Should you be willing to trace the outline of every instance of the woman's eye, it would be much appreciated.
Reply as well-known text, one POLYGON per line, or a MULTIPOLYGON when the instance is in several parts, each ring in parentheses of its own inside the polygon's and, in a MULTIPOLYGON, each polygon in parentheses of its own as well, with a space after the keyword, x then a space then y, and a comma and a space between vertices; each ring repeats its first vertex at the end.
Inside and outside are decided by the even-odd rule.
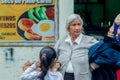
POLYGON ((73 24, 73 26, 76 26, 76 24, 73 24))
POLYGON ((79 23, 76 25, 80 26, 82 24, 79 23))

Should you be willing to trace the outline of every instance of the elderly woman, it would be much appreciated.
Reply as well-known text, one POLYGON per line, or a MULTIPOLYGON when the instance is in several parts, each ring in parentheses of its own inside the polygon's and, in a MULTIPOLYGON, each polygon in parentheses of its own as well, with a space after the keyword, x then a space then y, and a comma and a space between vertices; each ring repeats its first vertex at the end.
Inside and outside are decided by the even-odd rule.
POLYGON ((108 35, 104 37, 104 39, 90 48, 89 57, 90 69, 92 72, 92 80, 116 80, 116 72, 119 68, 120 70, 120 13, 115 19, 113 24, 110 28, 108 32, 108 35))
POLYGON ((64 77, 64 80, 91 80, 91 77, 89 67, 88 56, 88 52, 89 48, 97 42, 99 42, 94 38, 83 34, 84 30, 83 32, 83 21, 80 16, 76 14, 73 14, 69 16, 66 21, 66 28, 68 32, 68 34, 62 38, 58 40, 58 41, 54 47, 58 54, 58 60, 61 64, 61 71, 64 77))

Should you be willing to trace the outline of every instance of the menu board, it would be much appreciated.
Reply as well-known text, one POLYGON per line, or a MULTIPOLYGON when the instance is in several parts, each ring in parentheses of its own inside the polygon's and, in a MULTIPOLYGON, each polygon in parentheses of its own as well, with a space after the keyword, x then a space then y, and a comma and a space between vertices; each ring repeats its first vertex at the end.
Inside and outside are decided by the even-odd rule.
POLYGON ((56 28, 55 23, 55 0, 1 0, 0 3, 0 42, 32 42, 38 41, 36 42, 54 41, 55 39, 55 32, 56 28))

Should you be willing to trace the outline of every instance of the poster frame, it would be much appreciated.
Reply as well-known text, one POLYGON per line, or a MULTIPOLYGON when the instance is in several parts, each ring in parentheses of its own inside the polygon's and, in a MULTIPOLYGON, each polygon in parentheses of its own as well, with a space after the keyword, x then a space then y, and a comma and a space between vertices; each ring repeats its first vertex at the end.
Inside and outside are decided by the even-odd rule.
POLYGON ((17 40, 9 41, 10 40, 6 41, 8 40, 4 41, 0 41, 0 47, 39 47, 48 45, 53 46, 58 39, 59 37, 59 0, 55 0, 55 5, 54 3, 55 11, 55 22, 54 20, 55 24, 55 27, 56 25, 55 30, 55 40, 51 41, 42 41, 32 40, 34 41, 30 40, 32 41, 27 40, 21 41, 18 40, 17 42, 17 40))

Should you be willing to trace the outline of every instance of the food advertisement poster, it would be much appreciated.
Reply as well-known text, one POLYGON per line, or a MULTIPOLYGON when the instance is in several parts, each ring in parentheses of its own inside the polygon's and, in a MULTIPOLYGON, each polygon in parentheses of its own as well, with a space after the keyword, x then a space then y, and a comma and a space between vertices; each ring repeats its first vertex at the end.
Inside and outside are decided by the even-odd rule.
POLYGON ((15 42, 20 41, 22 42, 27 41, 42 41, 40 42, 49 41, 54 41, 55 39, 55 6, 55 1, 53 0, 0 0, 0 42, 17 41, 15 42))

